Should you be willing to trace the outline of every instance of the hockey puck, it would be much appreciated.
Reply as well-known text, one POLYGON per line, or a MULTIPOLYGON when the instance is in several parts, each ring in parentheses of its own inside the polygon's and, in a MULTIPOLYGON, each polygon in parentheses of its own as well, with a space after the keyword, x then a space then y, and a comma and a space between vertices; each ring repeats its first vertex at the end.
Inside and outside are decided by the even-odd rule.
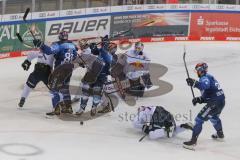
POLYGON ((85 123, 82 121, 80 121, 80 125, 83 125, 85 123))

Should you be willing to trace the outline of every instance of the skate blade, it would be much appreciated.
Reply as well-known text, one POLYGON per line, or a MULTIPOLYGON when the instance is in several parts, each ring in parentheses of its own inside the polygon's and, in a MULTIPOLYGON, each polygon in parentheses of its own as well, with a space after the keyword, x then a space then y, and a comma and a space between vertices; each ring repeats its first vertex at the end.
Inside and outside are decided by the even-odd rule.
POLYGON ((187 145, 183 145, 183 148, 190 150, 195 151, 195 147, 196 145, 189 146, 187 145))
POLYGON ((224 142, 225 141, 224 138, 211 138, 215 141, 220 142, 224 142))
POLYGON ((54 115, 45 115, 45 118, 48 119, 54 119, 54 115))
POLYGON ((79 116, 83 115, 84 112, 80 113, 76 112, 75 114, 71 114, 76 116, 77 117, 81 117, 79 116))

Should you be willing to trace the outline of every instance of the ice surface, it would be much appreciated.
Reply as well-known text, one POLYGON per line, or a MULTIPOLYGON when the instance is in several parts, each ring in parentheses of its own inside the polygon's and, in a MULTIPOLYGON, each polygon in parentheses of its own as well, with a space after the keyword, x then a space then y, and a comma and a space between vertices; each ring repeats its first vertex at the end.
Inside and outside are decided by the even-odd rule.
MULTIPOLYGON (((51 110, 51 103, 50 98, 43 85, 40 85, 30 96, 22 110, 17 108, 17 104, 19 100, 22 88, 30 71, 26 72, 20 67, 25 57, 0 60, 0 71, 1 75, 0 82, 0 160, 64 160, 87 159, 116 159, 123 160, 127 159, 138 160, 154 159, 183 160, 240 160, 240 132, 239 117, 240 113, 239 104, 240 77, 239 73, 240 65, 240 46, 238 42, 167 42, 165 43, 149 43, 145 44, 145 48, 153 62, 167 66, 169 70, 161 79, 171 83, 174 88, 170 93, 159 97, 145 98, 138 99, 136 106, 127 106, 122 100, 114 113, 110 113, 100 118, 90 121, 85 122, 82 126, 77 122, 62 121, 57 118, 51 119, 45 119, 45 113, 51 110), (147 138, 139 143, 138 141, 142 134, 132 128, 130 119, 130 115, 136 113, 137 106, 142 105, 163 105, 176 116, 178 124, 188 121, 194 121, 195 116, 203 106, 199 105, 194 108, 191 103, 191 92, 189 88, 185 83, 186 75, 182 60, 183 48, 184 43, 187 49, 187 61, 191 77, 197 78, 193 70, 196 63, 203 61, 207 62, 209 66, 209 73, 212 73, 219 81, 226 94, 226 106, 221 115, 226 138, 224 142, 219 142, 213 141, 210 137, 214 130, 209 122, 204 124, 203 131, 199 138, 198 145, 195 152, 183 149, 182 142, 190 139, 191 133, 186 131, 171 139, 160 139, 156 141, 152 141, 147 138), (184 115, 188 118, 179 117, 184 115)), ((73 109, 80 107, 76 104, 73 109)))

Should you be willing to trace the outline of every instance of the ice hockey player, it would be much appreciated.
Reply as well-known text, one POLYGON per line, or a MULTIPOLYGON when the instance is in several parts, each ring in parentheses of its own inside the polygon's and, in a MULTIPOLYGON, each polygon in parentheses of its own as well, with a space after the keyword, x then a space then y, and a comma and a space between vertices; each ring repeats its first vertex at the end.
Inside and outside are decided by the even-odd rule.
MULTIPOLYGON (((55 58, 55 62, 54 71, 58 69, 61 65, 67 64, 71 64, 74 59, 76 58, 78 49, 74 43, 68 40, 68 33, 65 31, 61 31, 58 36, 59 40, 59 41, 52 43, 49 47, 39 40, 33 40, 33 43, 42 50, 45 54, 49 55, 53 54, 55 58)), ((52 100, 52 102, 54 110, 53 112, 47 113, 47 115, 58 115, 62 112, 63 113, 72 113, 71 98, 69 90, 69 84, 71 76, 71 72, 68 77, 63 77, 65 78, 63 84, 64 84, 60 90, 58 89, 51 88, 52 100), (61 111, 60 109, 60 105, 62 109, 61 111)), ((51 77, 52 81, 56 81, 58 78, 56 73, 56 77, 51 77)))
POLYGON ((101 101, 103 85, 107 80, 107 76, 109 75, 109 70, 111 65, 112 59, 112 57, 110 53, 109 52, 108 47, 110 42, 108 36, 106 36, 102 38, 100 45, 101 45, 99 49, 97 46, 97 44, 92 44, 91 47, 91 53, 98 56, 98 59, 104 62, 105 64, 101 70, 101 71, 97 77, 95 82, 91 83, 87 82, 89 80, 85 80, 88 75, 88 71, 83 78, 82 82, 83 84, 82 89, 83 87, 83 95, 81 98, 80 107, 76 114, 80 116, 84 112, 87 105, 88 100, 90 95, 88 90, 91 88, 92 90, 93 101, 92 103, 91 116, 95 116, 97 111, 97 108, 101 101))
POLYGON ((191 140, 187 142, 184 142, 183 147, 188 149, 192 149, 196 146, 198 137, 200 134, 202 130, 202 126, 205 121, 210 120, 214 127, 216 131, 216 134, 213 134, 212 137, 214 139, 222 140, 224 137, 222 125, 221 120, 219 117, 225 105, 225 97, 224 93, 217 80, 211 75, 207 73, 208 71, 208 65, 205 63, 198 63, 195 67, 195 69, 199 78, 199 81, 196 80, 191 78, 187 78, 186 80, 188 85, 194 88, 196 88, 200 90, 202 94, 200 97, 197 97, 193 98, 192 102, 194 106, 198 103, 200 104, 205 103, 207 103, 199 113, 195 119, 195 124, 193 128, 193 131, 191 140))
MULTIPOLYGON (((99 110, 98 113, 105 113, 110 112, 112 111, 112 107, 114 107, 110 105, 112 105, 109 101, 107 97, 104 94, 102 97, 101 107, 102 105, 102 110, 99 110)), ((117 44, 110 42, 109 47, 108 45, 108 50, 112 57, 111 66, 115 65, 117 62, 118 57, 117 56, 116 51, 117 53, 117 44)))
POLYGON ((150 139, 156 139, 164 137, 166 137, 170 138, 186 129, 192 129, 192 124, 190 123, 183 124, 179 126, 176 126, 176 125, 173 115, 164 108, 165 107, 159 106, 140 106, 138 109, 138 113, 133 122, 133 126, 138 129, 142 129, 142 132, 149 136, 150 139))
POLYGON ((145 87, 148 89, 152 87, 152 83, 150 78, 149 69, 144 70, 146 69, 143 67, 148 66, 149 62, 150 64, 150 59, 149 59, 144 51, 144 44, 141 42, 136 42, 135 45, 134 49, 129 51, 126 53, 127 57, 127 62, 129 65, 130 66, 134 66, 132 67, 128 67, 126 75, 129 78, 130 82, 130 89, 127 91, 131 94, 136 96, 141 97, 143 96, 145 87), (142 78, 144 85, 140 82, 141 79, 139 78, 142 78), (135 68, 139 68, 139 70, 137 69, 135 68))
MULTIPOLYGON (((85 39, 80 39, 78 42, 79 47, 80 51, 80 55, 78 56, 81 56, 85 54, 86 55, 91 54, 91 50, 89 46, 88 41, 85 39)), ((78 92, 77 95, 76 94, 72 100, 72 103, 78 102, 79 101, 81 96, 80 95, 78 92)), ((87 64, 84 64, 84 62, 83 63, 79 63, 79 65, 83 68, 87 67, 85 65, 87 64)), ((85 87, 84 85, 81 87, 85 87)), ((84 92, 83 90, 82 92, 84 92)))
POLYGON ((31 91, 31 90, 35 88, 37 84, 41 81, 47 86, 48 84, 48 80, 49 76, 51 73, 53 65, 54 58, 53 55, 44 55, 39 51, 33 51, 27 55, 27 59, 22 63, 22 66, 24 70, 28 71, 31 65, 31 61, 36 58, 37 58, 37 62, 35 65, 34 70, 29 76, 22 92, 21 98, 19 103, 18 105, 19 107, 23 107, 24 104, 26 99, 31 91))
POLYGON ((139 42, 138 42, 136 43, 135 44, 134 49, 128 51, 124 54, 119 56, 117 64, 113 66, 111 75, 115 78, 120 77, 119 79, 122 80, 126 77, 128 79, 129 79, 130 84, 130 88, 127 89, 127 93, 138 97, 142 97, 143 96, 145 87, 147 88, 151 88, 153 84, 152 83, 150 78, 149 69, 150 60, 143 51, 144 47, 143 43, 139 42), (124 71, 124 76, 122 75, 120 70, 124 71), (144 84, 144 86, 141 82, 141 78, 143 80, 144 84))

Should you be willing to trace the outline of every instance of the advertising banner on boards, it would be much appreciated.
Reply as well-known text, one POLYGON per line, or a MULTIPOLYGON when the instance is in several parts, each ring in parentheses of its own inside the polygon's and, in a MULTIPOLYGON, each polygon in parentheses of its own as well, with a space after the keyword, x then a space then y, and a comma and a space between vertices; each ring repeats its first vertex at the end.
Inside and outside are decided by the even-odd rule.
POLYGON ((45 33, 46 41, 50 42, 57 41, 59 32, 63 30, 68 32, 69 34, 69 39, 72 40, 76 40, 82 38, 89 38, 93 37, 104 36, 110 32, 110 16, 103 16, 99 17, 84 18, 72 19, 64 20, 50 21, 46 22, 46 31, 45 33))
POLYGON ((222 40, 225 40, 224 37, 240 37, 240 23, 239 18, 240 20, 240 14, 234 13, 192 13, 191 18, 190 34, 191 36, 200 37, 201 40, 201 37, 214 37, 220 40, 218 37, 222 37, 223 38, 222 40))
POLYGON ((122 15, 112 16, 111 19, 111 31, 110 31, 112 36, 119 35, 123 37, 131 38, 146 37, 154 37, 175 36, 188 36, 189 21, 190 15, 189 17, 189 13, 184 13, 174 12, 172 13, 158 13, 138 14, 122 15))
MULTIPOLYGON (((32 49, 33 45, 32 42, 33 38, 30 33, 27 26, 24 24, 15 24, 13 25, 1 25, 0 28, 0 53, 4 53, 9 52, 24 50, 28 50, 32 49), (20 33, 25 43, 26 44, 22 44, 18 39, 16 36, 16 33, 20 33)), ((29 27, 35 35, 37 39, 45 40, 45 22, 37 22, 39 23, 35 23, 29 24, 29 27)))

